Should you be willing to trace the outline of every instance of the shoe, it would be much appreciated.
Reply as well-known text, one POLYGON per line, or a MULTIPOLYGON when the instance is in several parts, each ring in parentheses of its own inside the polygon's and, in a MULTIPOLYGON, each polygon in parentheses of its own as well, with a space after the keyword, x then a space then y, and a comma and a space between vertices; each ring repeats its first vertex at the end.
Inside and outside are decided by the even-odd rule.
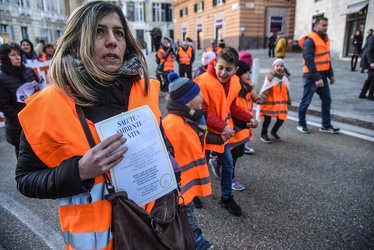
POLYGON ((305 126, 299 126, 301 125, 297 126, 297 128, 301 133, 305 133, 306 134, 310 133, 309 129, 305 126))
POLYGON ((233 196, 230 197, 230 198, 223 200, 225 199, 221 199, 220 203, 222 207, 223 207, 228 210, 228 212, 236 216, 240 216, 242 213, 241 207, 234 201, 233 196))
POLYGON ((244 153, 249 154, 251 154, 255 152, 256 151, 247 144, 244 144, 244 153))
POLYGON ((197 196, 193 198, 193 201, 196 209, 197 207, 198 209, 203 208, 203 206, 202 202, 198 196, 197 196))
POLYGON ((266 134, 265 135, 261 135, 260 140, 264 142, 265 143, 271 143, 272 142, 268 137, 266 134))
POLYGON ((209 164, 211 167, 214 175, 219 178, 221 177, 220 167, 221 167, 218 163, 217 165, 217 160, 215 159, 209 159, 209 164))
POLYGON ((367 99, 367 96, 364 94, 360 94, 358 98, 363 99, 367 99))
POLYGON ((280 142, 281 140, 281 139, 277 134, 276 132, 271 132, 272 137, 277 141, 280 142))
POLYGON ((332 126, 326 128, 325 127, 321 127, 319 130, 320 132, 329 133, 335 134, 339 133, 340 129, 339 128, 335 128, 332 126))
POLYGON ((201 231, 199 228, 199 235, 196 233, 195 232, 196 238, 196 250, 210 250, 214 249, 214 247, 210 242, 205 239, 204 238, 201 233, 201 231))
POLYGON ((368 96, 367 99, 368 100, 374 101, 374 97, 368 96))
POLYGON ((237 191, 241 191, 245 189, 245 188, 239 181, 234 178, 232 181, 232 189, 237 191))

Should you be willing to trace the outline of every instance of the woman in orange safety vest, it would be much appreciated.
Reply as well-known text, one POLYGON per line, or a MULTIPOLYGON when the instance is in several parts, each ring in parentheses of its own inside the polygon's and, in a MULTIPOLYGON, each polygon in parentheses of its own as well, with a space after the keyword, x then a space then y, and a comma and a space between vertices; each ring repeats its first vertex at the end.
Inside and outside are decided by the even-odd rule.
MULTIPOLYGON (((17 189, 25 196, 43 199, 59 199, 59 208, 60 222, 66 249, 113 249, 113 235, 111 230, 112 216, 112 205, 103 197, 107 193, 103 174, 109 174, 109 170, 122 160, 128 148, 121 147, 126 141, 121 132, 100 141, 94 125, 95 123, 143 105, 148 105, 160 121, 161 115, 158 105, 159 82, 152 82, 149 77, 145 58, 126 21, 121 9, 117 6, 108 2, 100 1, 86 3, 78 8, 72 13, 61 38, 50 66, 49 75, 53 85, 26 99, 27 105, 19 117, 24 132, 21 141, 21 148, 16 170, 17 189), (81 107, 96 144, 91 149, 77 114, 76 105, 81 107)), ((154 202, 144 205, 144 209, 150 212, 154 202)))

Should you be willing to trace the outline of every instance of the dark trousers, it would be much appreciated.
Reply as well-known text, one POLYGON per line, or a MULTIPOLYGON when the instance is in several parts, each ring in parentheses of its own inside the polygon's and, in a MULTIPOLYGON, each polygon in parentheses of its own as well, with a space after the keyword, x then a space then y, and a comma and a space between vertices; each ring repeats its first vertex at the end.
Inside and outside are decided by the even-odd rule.
POLYGON ((161 86, 160 91, 165 92, 169 92, 169 88, 168 90, 169 84, 169 80, 167 79, 167 75, 173 71, 164 71, 162 75, 163 82, 161 86))
POLYGON ((232 150, 231 148, 231 152, 233 160, 233 166, 232 179, 234 179, 235 175, 235 170, 236 162, 238 158, 244 155, 244 144, 242 144, 238 146, 233 148, 232 150))
POLYGON ((268 52, 268 56, 271 57, 275 57, 275 52, 274 54, 275 47, 274 46, 270 46, 268 52))
POLYGON ((190 65, 180 64, 179 67, 179 73, 180 77, 186 77, 192 80, 192 65, 190 65))
POLYGON ((373 99, 374 97, 374 69, 370 68, 369 68, 368 72, 368 76, 364 83, 364 84, 362 88, 360 96, 365 96, 368 90, 369 90, 369 94, 368 97, 369 99, 373 99))
MULTIPOLYGON (((262 125, 261 135, 267 135, 269 124, 270 126, 271 120, 271 116, 264 116, 263 127, 262 125)), ((282 120, 277 117, 277 120, 273 127, 271 131, 271 133, 277 133, 277 132, 282 125, 284 121, 285 120, 282 120)))
POLYGON ((353 55, 351 58, 351 70, 354 71, 357 65, 358 57, 358 55, 353 55))

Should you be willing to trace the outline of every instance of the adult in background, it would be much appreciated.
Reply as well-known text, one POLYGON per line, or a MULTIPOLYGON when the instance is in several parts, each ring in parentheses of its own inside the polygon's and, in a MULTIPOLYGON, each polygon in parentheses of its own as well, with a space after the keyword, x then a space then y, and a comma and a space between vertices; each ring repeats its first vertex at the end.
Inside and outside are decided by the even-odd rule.
POLYGON ((369 68, 367 60, 366 55, 367 42, 371 35, 372 37, 373 33, 373 29, 369 29, 367 32, 368 35, 367 36, 365 40, 365 44, 362 50, 360 63, 361 71, 359 72, 364 73, 365 73, 365 69, 367 69, 369 68))
POLYGON ((372 34, 367 41, 366 53, 366 57, 368 62, 368 75, 367 79, 366 79, 360 94, 359 98, 363 98, 361 99, 367 98, 368 100, 374 101, 374 37, 372 34), (366 97, 367 90, 368 92, 369 90, 368 96, 366 97))
POLYGON ((42 51, 41 59, 44 61, 51 60, 53 56, 55 51, 54 48, 53 44, 47 43, 43 48, 43 53, 42 51))
POLYGON ((363 41, 363 37, 360 30, 357 30, 353 36, 352 37, 352 41, 350 53, 351 57, 351 71, 355 71, 355 70, 357 63, 358 57, 360 56, 362 48, 363 41))
POLYGON ((331 68, 330 51, 330 40, 327 34, 328 20, 326 17, 317 17, 313 22, 313 31, 299 39, 299 44, 303 51, 303 76, 302 76, 304 91, 299 107, 299 120, 297 128, 301 133, 310 133, 310 132, 306 124, 306 113, 315 92, 318 94, 322 102, 321 106, 322 124, 319 130, 320 132, 333 133, 339 133, 340 129, 336 128, 331 125, 330 109, 331 103, 331 97, 328 79, 330 80, 330 84, 334 84, 335 80, 332 67, 331 68))
POLYGON ((34 49, 35 52, 38 58, 40 58, 42 56, 43 50, 43 49, 45 45, 46 44, 44 40, 43 39, 38 43, 37 43, 34 49))
POLYGON ((167 77, 168 74, 174 71, 174 61, 176 56, 175 52, 170 43, 170 39, 164 38, 161 46, 157 52, 157 55, 156 55, 160 62, 158 69, 158 74, 160 74, 162 78, 163 82, 161 89, 162 92, 168 92, 169 81, 167 77))
POLYGON ((27 60, 34 60, 38 59, 37 54, 35 53, 33 44, 30 40, 26 39, 22 39, 20 43, 22 50, 22 57, 23 63, 27 63, 27 60))
POLYGON ((202 64, 196 71, 193 78, 195 79, 197 77, 202 74, 206 72, 208 65, 212 59, 216 58, 216 54, 212 51, 208 51, 210 52, 203 52, 201 60, 202 64))
MULTIPOLYGON (((134 38, 121 8, 114 4, 104 1, 93 1, 84 4, 74 10, 67 23, 50 66, 49 74, 52 84, 33 96, 19 115, 20 122, 24 131, 21 141, 20 153, 16 170, 17 189, 27 197, 43 199, 59 199, 59 210, 61 229, 64 235, 65 247, 69 249, 113 249, 112 214, 112 205, 105 199, 106 187, 103 174, 109 175, 109 170, 119 163, 127 152, 126 139, 122 133, 115 133, 101 142, 94 124, 111 117, 147 104, 159 123, 161 119, 161 112, 158 105, 159 82, 149 78, 146 60, 137 40, 134 38), (91 149, 77 114, 78 110, 82 111, 96 144, 91 149)), ((152 210, 154 202, 151 202, 142 207, 148 212, 152 210)), ((136 239, 132 238, 137 245, 136 239)))
POLYGON ((283 60, 286 54, 287 42, 286 38, 282 36, 283 32, 281 32, 281 31, 277 33, 277 37, 275 43, 275 56, 278 58, 282 58, 283 60))
POLYGON ((216 39, 212 39, 211 42, 211 46, 207 48, 206 48, 205 52, 213 51, 216 55, 218 55, 222 49, 222 48, 217 46, 217 41, 216 39))
POLYGON ((274 53, 275 48, 275 44, 277 37, 273 32, 271 32, 269 37, 268 40, 268 56, 270 57, 274 57, 275 55, 275 51, 274 53))
POLYGON ((192 79, 192 65, 194 61, 195 54, 193 48, 189 46, 187 41, 182 41, 182 46, 178 48, 177 53, 177 55, 176 59, 179 65, 179 73, 180 77, 186 77, 190 79, 192 79))
MULTIPOLYGON (((22 51, 21 47, 17 44, 13 43, 7 43, 0 45, 0 60, 1 64, 0 69, 0 111, 4 113, 5 118, 5 129, 7 141, 15 147, 16 155, 18 158, 20 139, 22 129, 18 119, 18 114, 25 106, 24 100, 21 89, 27 87, 25 83, 37 82, 37 77, 32 68, 25 67, 22 61, 21 55, 22 51)), ((35 84, 36 92, 38 84, 35 84)), ((37 112, 35 114, 37 117, 37 112)))

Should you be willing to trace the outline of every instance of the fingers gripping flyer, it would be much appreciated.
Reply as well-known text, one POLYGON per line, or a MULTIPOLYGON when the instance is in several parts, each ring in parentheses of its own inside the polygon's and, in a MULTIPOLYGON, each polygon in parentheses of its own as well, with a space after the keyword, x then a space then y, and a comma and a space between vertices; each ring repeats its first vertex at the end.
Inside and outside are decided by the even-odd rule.
POLYGON ((111 170, 112 182, 116 190, 123 190, 127 192, 129 197, 140 206, 142 206, 168 193, 177 187, 176 181, 173 169, 158 123, 150 108, 146 105, 112 117, 95 124, 98 133, 101 140, 102 140, 116 133, 123 133, 127 140, 124 145, 128 147, 128 151, 124 154, 124 159, 113 168, 111 170))

